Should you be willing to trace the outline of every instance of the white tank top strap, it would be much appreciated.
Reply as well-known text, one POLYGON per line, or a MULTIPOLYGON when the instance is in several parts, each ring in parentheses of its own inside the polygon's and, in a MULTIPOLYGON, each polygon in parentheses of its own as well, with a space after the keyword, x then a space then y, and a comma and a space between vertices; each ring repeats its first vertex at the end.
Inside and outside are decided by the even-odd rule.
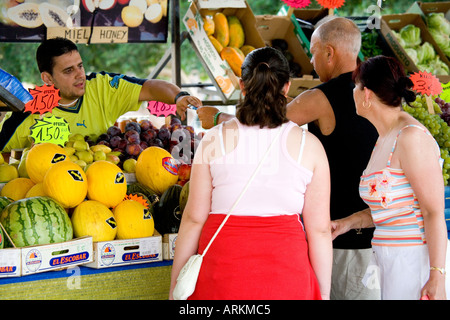
POLYGON ((225 149, 223 135, 223 122, 219 124, 218 131, 220 144, 222 155, 225 155, 225 149))
POLYGON ((299 165, 301 162, 302 157, 305 143, 306 135, 306 130, 304 128, 300 128, 302 129, 302 140, 301 142, 299 155, 297 161, 299 165))

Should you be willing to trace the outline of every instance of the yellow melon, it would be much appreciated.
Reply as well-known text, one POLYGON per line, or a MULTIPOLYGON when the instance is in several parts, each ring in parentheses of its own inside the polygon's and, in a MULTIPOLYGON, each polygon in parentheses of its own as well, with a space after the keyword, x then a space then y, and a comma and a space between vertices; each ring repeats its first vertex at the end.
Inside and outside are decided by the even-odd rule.
POLYGON ((145 149, 140 153, 136 163, 135 173, 137 181, 146 186, 155 192, 160 196, 169 187, 178 182, 178 168, 174 158, 173 158, 169 152, 162 148, 153 146, 145 149))
POLYGON ((15 201, 26 198, 26 194, 35 184, 31 179, 27 178, 20 177, 12 180, 6 183, 3 187, 0 193, 1 196, 9 197, 15 201))
POLYGON ((73 208, 85 200, 88 186, 86 175, 81 167, 76 163, 69 161, 62 161, 51 166, 47 171, 44 177, 43 183, 43 187, 45 194, 57 201, 65 208, 73 208))
POLYGON ((39 196, 46 196, 43 185, 43 182, 40 182, 31 187, 28 191, 25 196, 25 198, 27 198, 39 196))
POLYGON ((154 232, 154 220, 149 209, 139 202, 134 200, 124 200, 114 208, 113 213, 117 223, 117 239, 127 239, 147 237, 153 236, 154 232))
POLYGON ((125 175, 119 167, 113 163, 104 160, 100 160, 92 163, 89 167, 86 172, 88 183, 87 197, 91 200, 96 200, 104 204, 109 208, 113 208, 123 200, 126 195, 127 187, 125 175))
POLYGON ((26 159, 26 168, 29 178, 35 183, 42 182, 44 178, 45 174, 50 167, 55 164, 62 161, 69 161, 69 157, 64 149, 58 145, 51 143, 41 143, 33 146, 28 152, 26 159))
POLYGON ((92 236, 94 242, 103 241, 110 241, 115 239, 117 231, 117 225, 113 214, 111 210, 103 204, 94 200, 86 200, 79 204, 74 210, 71 217, 75 237, 92 236))

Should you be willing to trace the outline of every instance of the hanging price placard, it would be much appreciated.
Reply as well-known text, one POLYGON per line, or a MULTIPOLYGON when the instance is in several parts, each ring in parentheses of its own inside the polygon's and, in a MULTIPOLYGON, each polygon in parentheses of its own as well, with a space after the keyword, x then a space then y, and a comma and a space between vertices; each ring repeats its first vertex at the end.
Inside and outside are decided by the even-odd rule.
POLYGON ((438 78, 431 74, 431 73, 420 71, 412 74, 410 78, 413 83, 413 90, 421 94, 431 96, 435 95, 439 95, 442 91, 442 86, 438 78))
POLYGON ((35 89, 29 89, 30 94, 32 95, 33 99, 25 104, 25 112, 29 111, 32 113, 40 113, 41 115, 47 112, 51 112, 53 108, 57 106, 60 99, 59 93, 59 89, 55 89, 53 85, 49 86, 45 85, 40 87, 35 87, 35 89))
POLYGON ((443 90, 441 94, 440 93, 440 98, 447 102, 450 102, 450 82, 447 83, 442 85, 443 90))
POLYGON ((30 127, 31 135, 30 135, 34 140, 34 144, 43 143, 52 143, 63 146, 68 140, 70 133, 69 126, 65 119, 53 115, 50 117, 45 117, 41 119, 36 119, 35 124, 30 127))
POLYGON ((345 2, 345 0, 317 0, 318 4, 325 8, 330 9, 336 9, 341 7, 345 2))
POLYGON ((283 0, 283 2, 287 4, 289 6, 295 8, 304 8, 309 6, 310 2, 310 0, 283 0))
POLYGON ((162 102, 154 101, 150 101, 149 100, 147 109, 151 112, 150 113, 156 116, 162 116, 166 117, 170 115, 176 115, 176 104, 167 104, 162 102))

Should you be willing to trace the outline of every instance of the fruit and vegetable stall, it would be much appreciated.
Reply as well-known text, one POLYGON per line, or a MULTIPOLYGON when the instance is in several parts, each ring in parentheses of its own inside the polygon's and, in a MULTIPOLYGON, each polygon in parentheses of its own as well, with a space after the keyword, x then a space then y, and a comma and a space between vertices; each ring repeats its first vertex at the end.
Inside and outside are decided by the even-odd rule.
MULTIPOLYGON (((0 295, 2 299, 168 299, 171 265, 179 224, 187 201, 192 160, 205 131, 183 123, 173 113, 155 114, 149 102, 149 116, 138 120, 131 117, 119 120, 105 132, 96 137, 67 133, 61 140, 45 142, 39 132, 31 130, 32 147, 0 154, 0 295), (164 120, 157 123, 155 117, 164 120)), ((291 98, 320 83, 310 62, 309 41, 316 22, 329 15, 339 15, 338 1, 319 1, 321 8, 308 9, 309 1, 281 1, 278 15, 254 15, 249 0, 194 0, 181 18, 185 26, 193 48, 206 70, 223 104, 227 105, 239 97, 239 71, 246 54, 259 47, 272 46, 283 52, 292 68, 292 85, 288 94, 291 98), (291 6, 295 3, 303 3, 303 7, 291 6)), ((426 126, 439 144, 444 162, 442 171, 446 192, 446 219, 450 221, 450 72, 450 24, 448 20, 450 2, 423 3, 415 2, 407 12, 393 15, 377 15, 354 18, 362 33, 361 60, 380 54, 396 57, 402 62, 410 75, 424 75, 414 103, 402 105, 404 109, 426 126)), ((166 22, 172 0, 83 1, 83 12, 102 12, 104 18, 109 9, 122 15, 120 25, 104 27, 111 32, 123 27, 130 32, 130 41, 140 38, 136 26, 143 26, 139 31, 157 24, 157 34, 165 34, 160 24, 166 22)), ((58 35, 74 28, 70 15, 54 1, 45 5, 16 0, 6 2, 12 6, 0 14, 1 24, 24 30, 35 35, 58 35), (55 27, 56 20, 65 22, 55 27)), ((92 37, 76 40, 102 44, 100 25, 80 26, 81 30, 92 32, 92 37)), ((11 99, 1 99, 11 111, 11 99)), ((78 37, 80 33, 66 32, 66 37, 78 37)), ((49 123, 58 124, 48 111, 49 123)), ((13 96, 20 97, 22 93, 9 89, 13 96)), ((156 36, 149 41, 160 41, 162 37, 156 36)))

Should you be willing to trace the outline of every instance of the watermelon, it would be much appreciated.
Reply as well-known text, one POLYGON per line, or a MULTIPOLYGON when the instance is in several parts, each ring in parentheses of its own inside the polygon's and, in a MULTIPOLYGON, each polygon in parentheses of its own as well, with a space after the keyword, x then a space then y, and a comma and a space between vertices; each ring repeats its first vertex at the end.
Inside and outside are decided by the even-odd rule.
MULTIPOLYGON (((0 212, 9 204, 15 201, 5 196, 0 196, 0 212)), ((3 232, 3 229, 0 225, 0 248, 1 250, 4 246, 5 240, 4 240, 6 236, 3 232)))
POLYGON ((165 190, 160 199, 160 200, 155 208, 154 216, 155 224, 155 228, 160 234, 174 233, 178 232, 181 220, 181 215, 179 203, 182 187, 181 185, 175 184, 165 190))
POLYGON ((0 214, 0 220, 16 247, 20 247, 61 242, 67 241, 73 239, 73 230, 71 221, 65 209, 57 202, 49 197, 33 197, 19 200, 8 204, 0 214))

